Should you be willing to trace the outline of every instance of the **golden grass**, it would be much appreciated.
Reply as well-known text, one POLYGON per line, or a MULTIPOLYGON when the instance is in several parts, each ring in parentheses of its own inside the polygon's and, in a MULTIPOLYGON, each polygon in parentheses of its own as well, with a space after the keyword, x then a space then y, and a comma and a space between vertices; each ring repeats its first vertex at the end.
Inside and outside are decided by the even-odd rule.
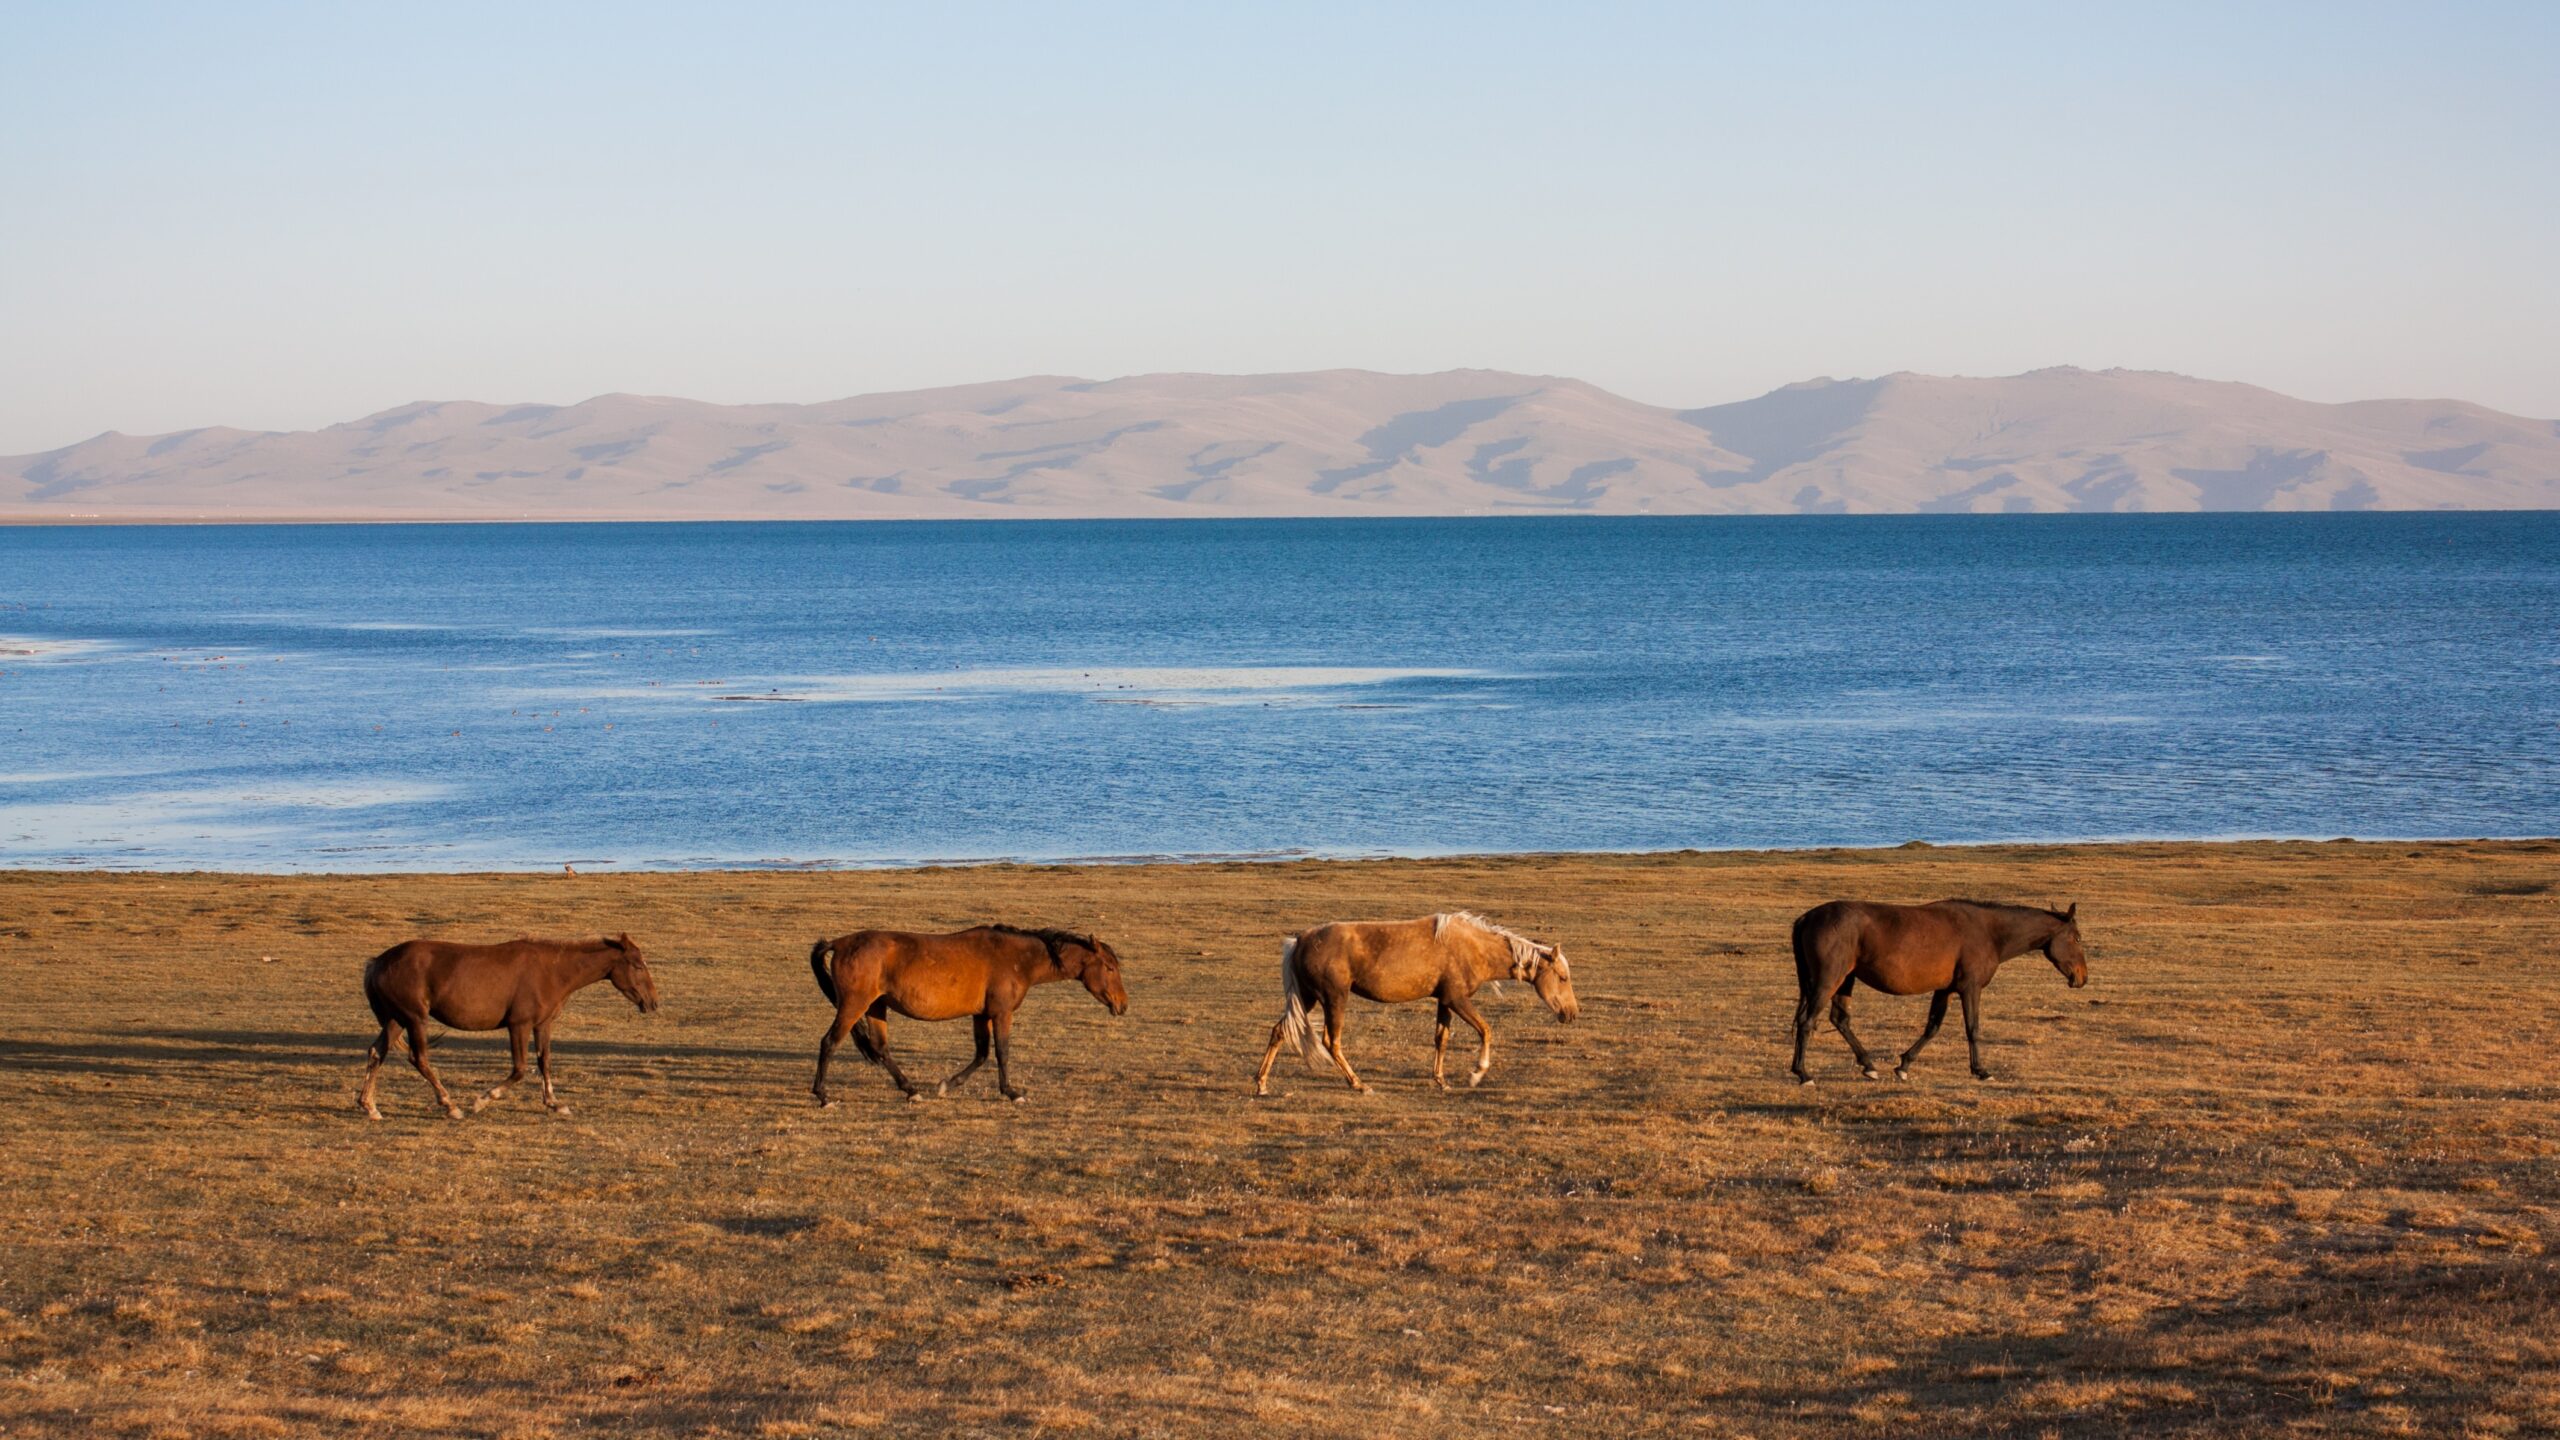
MULTIPOLYGON (((2506 844, 2244 844, 828 874, 330 878, 0 874, 0 1425, 7 1435, 553 1435, 1678 1433, 1731 1436, 2242 1434, 2523 1435, 2560 1428, 2560 842, 2506 844), (826 1114, 805 1093, 825 1010, 804 964, 810 939, 867 924, 938 928, 994 917, 1097 928, 1128 957, 1132 1014, 1115 1022, 1070 986, 1039 991, 1016 1032, 1029 1104, 1002 1104, 985 1071, 957 1098, 909 1105, 857 1060, 826 1114), (2034 955, 2012 963, 1985 1007, 1990 1085, 1969 1080, 1953 1021, 1907 1085, 1863 1083, 1826 1027, 1810 1091, 1785 1077, 1790 917, 1823 897, 1927 898, 1951 892, 2082 903, 2094 983, 2074 994, 2034 955), (558 1050, 567 1121, 525 1091, 462 1124, 436 1118, 413 1071, 386 1068, 381 1125, 351 1106, 367 1026, 358 967, 393 938, 629 929, 652 956, 667 1009, 647 1022, 601 987, 575 1002, 558 1050), (1568 945, 1587 1014, 1559 1027, 1518 987, 1489 1003, 1498 1062, 1481 1091, 1428 1089, 1429 1007, 1356 1011, 1350 1045, 1378 1094, 1361 1098, 1286 1061, 1273 1100, 1248 1098, 1276 995, 1277 937, 1308 922, 1460 905, 1568 945)), ((966 1027, 906 1025, 896 1039, 919 1073, 942 1074, 966 1055, 966 1027)), ((454 1036, 438 1048, 458 1093, 503 1071, 502 1040, 454 1036)), ((1880 1053, 1906 1045, 1925 1002, 1861 997, 1859 1023, 1880 1053)))

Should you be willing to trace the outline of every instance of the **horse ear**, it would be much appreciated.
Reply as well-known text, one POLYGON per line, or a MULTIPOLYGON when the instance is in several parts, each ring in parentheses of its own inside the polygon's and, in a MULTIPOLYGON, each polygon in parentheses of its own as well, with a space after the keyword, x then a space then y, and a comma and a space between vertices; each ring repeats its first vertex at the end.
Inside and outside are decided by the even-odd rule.
POLYGON ((2064 918, 2068 921, 2076 922, 2077 903, 2073 901, 2066 911, 2064 918))
POLYGON ((628 953, 636 953, 636 947, 626 932, 621 932, 615 939, 615 943, 619 948, 628 953))

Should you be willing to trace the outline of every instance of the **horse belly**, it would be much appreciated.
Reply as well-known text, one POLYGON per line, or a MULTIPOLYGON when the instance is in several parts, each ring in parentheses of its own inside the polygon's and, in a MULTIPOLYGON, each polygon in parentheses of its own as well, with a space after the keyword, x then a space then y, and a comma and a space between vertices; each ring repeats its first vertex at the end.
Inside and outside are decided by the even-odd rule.
POLYGON ((1933 937, 1926 939, 1905 938, 1901 944, 1878 944, 1871 938, 1854 973, 1859 981, 1883 992, 1898 995, 1932 994, 1953 984, 1960 950, 1952 941, 1940 942, 1933 937))
POLYGON ((984 982, 970 982, 956 976, 941 974, 898 979, 888 986, 885 993, 892 1009, 909 1018, 924 1021, 940 1021, 981 1014, 988 1003, 984 982))
POLYGON ((1436 956, 1427 964, 1417 958, 1380 956, 1373 964, 1353 967, 1349 985, 1354 993, 1373 1002, 1389 1004, 1406 1003, 1433 995, 1440 987, 1444 972, 1436 956))
POLYGON ((486 999, 478 997, 440 997, 431 1002, 429 1010, 430 1017, 451 1029, 465 1031, 488 1031, 506 1027, 511 1007, 505 999, 486 999))

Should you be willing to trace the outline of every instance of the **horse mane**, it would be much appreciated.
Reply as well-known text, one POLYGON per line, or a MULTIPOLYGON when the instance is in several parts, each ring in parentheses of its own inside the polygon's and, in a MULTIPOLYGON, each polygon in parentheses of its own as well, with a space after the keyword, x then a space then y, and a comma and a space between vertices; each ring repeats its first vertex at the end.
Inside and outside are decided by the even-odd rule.
POLYGON ((1952 897, 1939 903, 1954 903, 1985 910, 2034 915, 2051 918, 2057 921, 2066 921, 2070 918, 2064 912, 2043 907, 1961 897, 1952 897))
POLYGON ((1433 916, 1433 937, 1438 939, 1451 924, 1467 924, 1488 932, 1503 942, 1511 953, 1513 978, 1525 980, 1535 978, 1536 974, 1555 953, 1554 947, 1543 945, 1470 911, 1441 912, 1433 916))
POLYGON ((1024 927, 1002 923, 991 923, 981 928, 994 932, 1036 939, 1047 948, 1053 961, 1061 959, 1060 950, 1066 945, 1079 945, 1097 955, 1101 955, 1102 945, 1091 935, 1055 928, 1024 927))

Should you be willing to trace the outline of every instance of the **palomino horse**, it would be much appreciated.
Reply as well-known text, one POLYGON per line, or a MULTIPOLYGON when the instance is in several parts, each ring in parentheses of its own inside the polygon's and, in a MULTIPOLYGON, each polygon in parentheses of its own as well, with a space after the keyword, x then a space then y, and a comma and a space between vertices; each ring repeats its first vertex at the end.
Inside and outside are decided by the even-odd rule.
POLYGON ((1795 1019, 1793 1074, 1804 1084, 1813 1083, 1803 1061, 1808 1035, 1827 1001, 1832 1024, 1845 1039, 1866 1079, 1879 1078, 1867 1052, 1850 1027, 1848 998, 1857 981, 1892 995, 1934 994, 1925 1029, 1896 1065, 1896 1078, 1908 1080, 1910 1064, 1941 1027, 1951 996, 1961 998, 1972 1071, 1977 1080, 1991 1078, 1981 1059, 1978 1040, 1978 998, 2003 960, 2040 949, 2075 990, 2087 984, 2087 961, 2076 925, 2076 903, 2065 911, 1952 899, 1916 906, 1850 901, 1830 901, 1799 916, 1792 931, 1800 994, 1795 1019))
POLYGON ((821 1040, 812 1092, 821 1108, 831 1104, 825 1080, 832 1054, 850 1033, 864 1057, 883 1067, 909 1099, 922 1099, 922 1088, 909 1080, 889 1053, 885 1017, 890 1010, 925 1022, 971 1016, 976 1050, 971 1062, 934 1088, 943 1096, 983 1065, 992 1046, 999 1068, 999 1087, 1006 1097, 1020 1102, 1027 1094, 1010 1080, 1008 1043, 1014 1012, 1033 985, 1075 979, 1116 1017, 1128 1009, 1119 956, 1106 944, 1092 937, 1059 930, 986 925, 945 935, 869 930, 814 944, 809 960, 820 989, 837 1008, 836 1020, 821 1040))
POLYGON ((1318 1056, 1330 1059, 1355 1092, 1368 1090, 1349 1064, 1342 1045, 1344 1010, 1352 993, 1389 1005, 1433 997, 1438 1001, 1434 1064, 1434 1082, 1445 1091, 1445 1056, 1453 1014, 1478 1030, 1481 1050, 1467 1083, 1478 1085, 1491 1065, 1490 1029, 1470 998, 1485 983, 1506 978, 1528 982, 1560 1020, 1571 1021, 1580 1014, 1568 962, 1559 947, 1542 945, 1467 912, 1449 912, 1408 921, 1328 923, 1291 938, 1284 946, 1281 969, 1284 1006, 1257 1074, 1256 1095, 1268 1095, 1268 1077, 1283 1044, 1292 1044, 1312 1068, 1318 1056), (1321 1005, 1324 1029, 1317 1033, 1309 1012, 1321 1005))
POLYGON ((553 1024, 571 994, 607 979, 645 1015, 659 1008, 654 980, 640 952, 626 934, 587 942, 519 940, 485 946, 415 939, 395 946, 369 961, 363 978, 367 1000, 382 1029, 371 1050, 358 1102, 368 1118, 382 1119, 374 1100, 377 1072, 390 1052, 394 1030, 405 1029, 413 1062, 449 1118, 464 1118, 429 1061, 426 1023, 431 1018, 456 1031, 508 1030, 513 1064, 508 1077, 473 1105, 476 1113, 524 1078, 528 1036, 534 1040, 546 1106, 565 1116, 569 1111, 556 1100, 549 1065, 553 1024))

